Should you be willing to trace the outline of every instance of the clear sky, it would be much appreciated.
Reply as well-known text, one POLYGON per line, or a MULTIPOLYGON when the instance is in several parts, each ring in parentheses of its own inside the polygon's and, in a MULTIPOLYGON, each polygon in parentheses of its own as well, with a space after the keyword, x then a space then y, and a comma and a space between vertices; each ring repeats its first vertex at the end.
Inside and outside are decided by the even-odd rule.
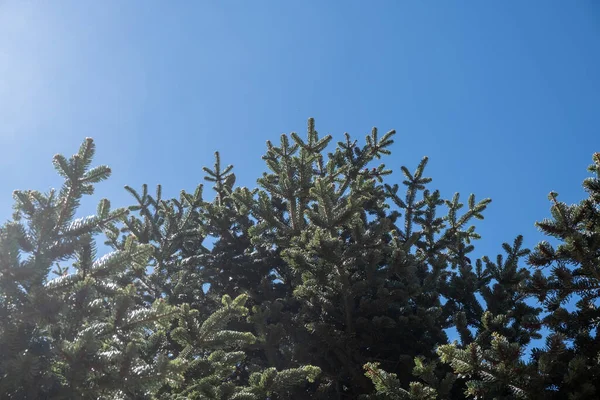
POLYGON ((9 218, 13 188, 45 190, 60 183, 50 163, 54 153, 72 154, 87 135, 95 138, 98 148, 97 162, 111 165, 114 178, 98 187, 98 194, 121 206, 130 202, 122 186, 162 183, 167 195, 176 195, 180 189, 192 190, 202 180, 202 165, 212 165, 214 150, 221 150, 224 163, 234 163, 240 183, 250 186, 265 168, 261 159, 267 138, 277 140, 281 132, 304 131, 307 117, 315 117, 319 132, 341 138, 344 131, 363 138, 372 126, 399 131, 388 165, 398 170, 402 164, 414 168, 422 156, 430 156, 429 174, 446 197, 456 192, 494 198, 479 231, 485 236, 476 254, 496 255, 502 241, 510 241, 521 232, 531 247, 540 239, 533 222, 548 215, 547 192, 557 190, 568 203, 582 199, 581 183, 594 151, 600 151, 600 4, 593 0, 463 1, 265 1, 4 1, 0 3, 0 218, 9 218))

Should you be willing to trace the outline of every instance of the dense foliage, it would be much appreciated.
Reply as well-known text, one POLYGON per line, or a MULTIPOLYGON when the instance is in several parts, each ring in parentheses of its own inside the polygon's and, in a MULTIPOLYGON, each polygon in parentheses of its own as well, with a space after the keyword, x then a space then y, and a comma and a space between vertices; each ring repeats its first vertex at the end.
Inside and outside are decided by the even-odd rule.
POLYGON ((177 198, 163 198, 160 185, 151 194, 146 184, 139 189, 127 187, 135 203, 128 208, 112 210, 108 200, 101 200, 96 215, 76 219, 79 202, 111 174, 108 166, 91 167, 95 148, 90 138, 70 160, 57 154, 53 164, 65 181, 59 192, 15 191, 15 216, 0 227, 0 395, 9 399, 435 399, 598 398, 600 346, 596 334, 600 280, 600 155, 594 155, 593 177, 583 182, 590 196, 578 205, 563 205, 552 192, 552 218, 537 225, 557 241, 554 246, 542 241, 533 252, 523 248, 523 237, 502 245, 505 254, 470 261, 478 235, 472 222, 482 218, 490 199, 478 201, 471 195, 464 204, 458 194, 446 200, 425 175, 426 157, 413 172, 402 166, 402 185, 389 182, 391 171, 378 161, 389 154, 394 131, 381 135, 374 129, 362 144, 347 135, 336 145, 330 136, 320 137, 309 119, 307 136, 282 135, 279 145, 268 142, 264 159, 268 168, 253 188, 237 187, 232 165, 224 167, 217 152, 214 167, 204 169, 212 194, 200 184, 193 193, 182 191, 177 198), (531 341, 545 336, 547 346, 528 355, 525 350, 531 341), (450 344, 446 331, 456 328, 460 339, 450 344), (97 258, 97 239, 108 254, 97 258))

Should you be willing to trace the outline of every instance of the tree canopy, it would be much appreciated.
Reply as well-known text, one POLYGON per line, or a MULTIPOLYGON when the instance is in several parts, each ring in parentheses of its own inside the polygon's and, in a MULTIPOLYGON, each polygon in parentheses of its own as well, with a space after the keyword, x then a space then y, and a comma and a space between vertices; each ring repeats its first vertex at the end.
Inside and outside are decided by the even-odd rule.
POLYGON ((77 218, 79 206, 111 172, 109 166, 92 166, 96 145, 88 137, 73 157, 54 156, 53 165, 64 181, 61 188, 44 193, 35 190, 15 191, 14 216, 0 227, 0 394, 7 399, 450 399, 591 399, 600 397, 600 344, 596 331, 600 316, 600 154, 593 155, 592 176, 583 183, 589 197, 572 206, 559 202, 557 193, 550 193, 551 217, 537 225, 555 244, 543 241, 532 251, 525 249, 521 235, 508 243, 498 238, 502 253, 494 258, 473 256, 478 237, 474 222, 482 219, 491 199, 476 200, 475 195, 443 197, 426 174, 427 157, 412 170, 401 166, 402 181, 395 183, 382 159, 390 156, 395 131, 380 134, 375 128, 361 143, 346 133, 336 144, 331 136, 319 136, 311 118, 305 135, 282 135, 278 144, 267 142, 266 169, 253 188, 237 186, 233 166, 223 164, 217 152, 213 168, 203 168, 208 188, 201 184, 192 192, 182 191, 177 198, 164 198, 161 189, 125 187, 132 197, 132 206, 112 210, 110 200, 100 200, 95 215, 77 218), (546 338, 545 348, 525 351, 534 339, 546 338), (451 342, 447 331, 454 328, 460 336, 451 342))

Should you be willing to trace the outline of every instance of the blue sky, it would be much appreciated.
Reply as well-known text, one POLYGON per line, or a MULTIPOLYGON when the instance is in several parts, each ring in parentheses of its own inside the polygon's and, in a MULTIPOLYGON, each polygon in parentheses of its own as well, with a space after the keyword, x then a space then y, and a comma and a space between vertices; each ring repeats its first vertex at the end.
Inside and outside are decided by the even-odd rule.
POLYGON ((98 148, 97 162, 111 165, 114 178, 98 187, 98 194, 121 206, 131 202, 122 186, 163 183, 165 194, 176 195, 180 189, 192 190, 202 179, 201 166, 213 164, 213 152, 220 149, 224 163, 234 163, 241 184, 251 186, 265 167, 261 159, 267 138, 277 140, 281 132, 304 131, 307 117, 315 117, 319 132, 341 138, 344 131, 363 138, 373 125, 384 131, 395 129, 399 132, 387 165, 397 170, 402 164, 414 168, 423 155, 430 156, 429 175, 444 195, 475 193, 494 200, 479 230, 484 236, 476 253, 495 255, 501 243, 523 233, 529 247, 541 239, 533 223, 549 214, 548 191, 557 190, 566 202, 582 199, 581 183, 593 151, 600 151, 600 6, 592 0, 503 2, 331 1, 102 1, 5 1, 0 6, 0 218, 9 218, 13 188, 47 189, 60 183, 50 163, 54 153, 72 154, 87 135, 95 138, 98 148))

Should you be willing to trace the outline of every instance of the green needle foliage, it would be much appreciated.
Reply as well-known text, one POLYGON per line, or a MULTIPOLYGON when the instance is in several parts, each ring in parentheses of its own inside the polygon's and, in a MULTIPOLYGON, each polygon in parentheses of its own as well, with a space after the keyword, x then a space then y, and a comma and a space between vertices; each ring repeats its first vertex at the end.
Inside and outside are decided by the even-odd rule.
POLYGON ((596 153, 593 158, 594 163, 589 169, 595 176, 585 180, 583 185, 589 196, 578 204, 568 205, 558 201, 556 192, 550 193, 552 218, 536 223, 540 230, 558 243, 555 247, 546 241, 541 242, 531 254, 520 249, 520 238, 513 247, 505 245, 508 256, 503 266, 500 258, 497 264, 488 263, 488 271, 497 283, 492 290, 486 289, 481 292, 486 300, 488 310, 483 313, 481 325, 474 340, 467 331, 463 336, 463 345, 445 345, 438 348, 442 361, 450 364, 459 377, 467 380, 466 396, 474 398, 507 399, 597 399, 600 395, 600 344, 597 334, 599 320, 600 273, 600 154, 596 153), (525 347, 530 340, 541 338, 539 331, 542 325, 547 331, 545 348, 534 348, 529 359, 525 357, 525 347), (536 269, 533 275, 523 268, 516 272, 514 260, 528 254, 527 262, 536 269), (537 300, 541 308, 535 309, 523 302, 527 297, 531 301, 537 300), (544 315, 541 320, 536 316, 541 310, 544 315))
POLYGON ((197 210, 200 194, 183 195, 182 205, 167 203, 149 198, 146 193, 137 197, 142 205, 130 208, 146 212, 144 222, 130 215, 127 209, 111 210, 109 200, 101 200, 96 215, 74 219, 82 197, 94 193, 94 184, 108 178, 111 169, 104 166, 90 168, 95 149, 92 139, 87 139, 71 160, 59 155, 54 158, 55 168, 65 180, 60 192, 15 191, 15 217, 0 228, 0 351, 0 394, 7 399, 184 399, 263 399, 270 394, 316 378, 319 372, 317 368, 307 367, 277 371, 269 369, 253 371, 249 383, 230 379, 246 355, 240 349, 256 340, 251 333, 228 329, 229 321, 247 315, 246 296, 222 296, 222 302, 207 312, 207 307, 193 307, 202 300, 195 288, 182 290, 173 279, 177 274, 188 277, 190 273, 181 267, 170 275, 165 271, 175 271, 174 265, 186 258, 185 248, 192 246, 194 254, 203 252, 202 246, 197 246, 197 210), (96 257, 95 236, 104 232, 114 251, 100 258, 96 257), (148 202, 166 211, 150 219, 144 204, 148 202), (173 209, 186 211, 176 215, 173 209))
POLYGON ((159 301, 145 307, 140 307, 133 286, 121 277, 127 272, 144 266, 153 249, 129 239, 121 250, 96 259, 94 237, 102 228, 127 215, 127 210, 110 210, 108 199, 100 202, 97 215, 74 219, 82 197, 93 193, 95 184, 110 176, 110 168, 103 166, 90 168, 94 152, 94 142, 87 138, 76 155, 69 160, 59 155, 54 158, 55 168, 65 180, 59 192, 15 191, 15 218, 0 228, 0 313, 2 317, 0 328, 0 347, 3 356, 0 361, 0 391, 4 398, 25 399, 56 398, 146 398, 158 379, 175 379, 177 368, 157 354, 147 355, 147 339, 161 331, 161 318, 176 312, 159 301))
MULTIPOLYGON (((320 138, 310 119, 306 140, 296 134, 282 135, 279 147, 269 142, 265 160, 269 169, 258 181, 258 189, 237 188, 232 191, 233 206, 248 214, 252 224, 244 235, 249 235, 254 263, 268 268, 252 268, 252 274, 263 273, 258 286, 246 286, 245 266, 228 277, 247 293, 255 304, 251 318, 263 349, 256 354, 268 365, 289 366, 308 364, 318 366, 322 373, 313 395, 317 399, 353 398, 372 392, 373 384, 364 374, 363 364, 377 360, 390 373, 397 374, 400 384, 407 385, 415 378, 412 373, 415 357, 435 358, 435 346, 448 342, 444 329, 450 327, 450 319, 440 300, 452 270, 473 248, 470 241, 479 238, 470 222, 481 215, 490 200, 476 202, 472 195, 464 212, 458 196, 451 200, 443 200, 439 192, 426 189, 431 179, 423 175, 427 160, 423 160, 414 173, 403 167, 405 194, 400 193, 399 186, 384 184, 384 178, 392 172, 382 164, 373 164, 389 152, 388 148, 393 142, 394 131, 381 136, 375 128, 362 146, 348 135, 329 152, 331 136, 320 138), (447 215, 437 216, 442 209, 447 215)), ((436 373, 444 381, 445 373, 441 367, 436 373)), ((307 398, 305 392, 296 398, 307 398)))
POLYGON ((112 211, 109 200, 101 200, 95 215, 77 219, 79 203, 111 174, 108 166, 92 167, 95 143, 88 138, 74 157, 55 156, 54 165, 64 182, 59 192, 16 191, 14 218, 0 226, 0 397, 10 399, 201 399, 205 400, 406 399, 598 399, 600 345, 596 336, 600 287, 600 155, 594 155, 593 177, 583 183, 590 196, 578 205, 567 206, 551 194, 552 218, 537 225, 558 244, 540 243, 533 253, 523 247, 523 237, 502 245, 503 255, 474 258, 477 235, 474 222, 481 219, 490 199, 442 197, 425 174, 427 157, 413 171, 403 166, 398 184, 381 159, 389 155, 395 131, 381 135, 375 128, 361 143, 346 133, 340 142, 318 134, 311 118, 306 135, 282 135, 278 144, 267 142, 266 167, 255 188, 237 186, 233 165, 224 165, 216 152, 214 167, 203 169, 208 188, 201 185, 174 198, 164 198, 160 184, 152 193, 147 186, 125 188, 132 196, 133 205, 112 211), (525 351, 546 329, 546 348, 525 351), (99 258, 96 240, 102 240, 109 253, 99 258), (458 331, 458 340, 449 343, 447 329, 458 331))

